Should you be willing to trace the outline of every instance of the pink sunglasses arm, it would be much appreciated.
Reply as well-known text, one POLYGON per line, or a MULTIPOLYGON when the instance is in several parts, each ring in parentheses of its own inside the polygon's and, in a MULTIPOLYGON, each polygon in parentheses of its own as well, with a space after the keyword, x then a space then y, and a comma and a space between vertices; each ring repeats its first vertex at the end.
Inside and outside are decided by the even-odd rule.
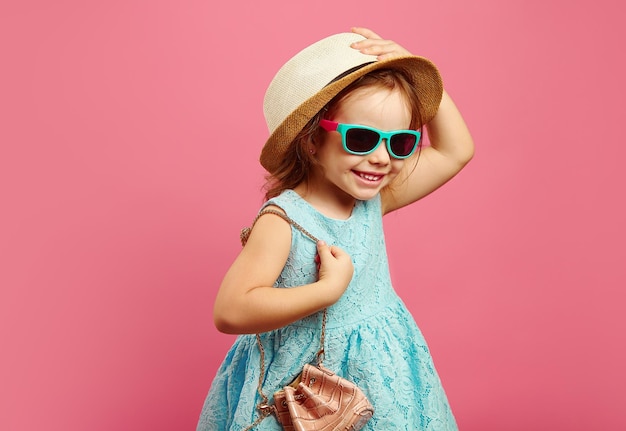
POLYGON ((319 125, 323 128, 328 131, 336 131, 338 127, 339 123, 332 121, 324 119, 321 119, 319 125))

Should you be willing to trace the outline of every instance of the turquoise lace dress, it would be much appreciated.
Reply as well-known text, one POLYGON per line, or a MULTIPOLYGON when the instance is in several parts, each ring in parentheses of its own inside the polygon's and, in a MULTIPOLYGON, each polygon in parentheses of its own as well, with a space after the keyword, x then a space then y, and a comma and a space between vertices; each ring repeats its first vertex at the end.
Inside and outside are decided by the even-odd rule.
MULTIPOLYGON (((266 203, 279 206, 294 220, 316 237, 338 246, 351 255, 355 269, 353 279, 341 299, 328 309, 325 366, 338 374, 356 383, 365 393, 376 411, 363 430, 456 430, 457 426, 424 339, 413 318, 392 287, 383 231, 380 196, 368 201, 358 201, 350 218, 346 220, 329 219, 318 212, 293 191, 289 190, 266 203)), ((242 431, 258 418, 259 349, 254 335, 241 335, 236 340, 217 372, 202 410, 197 431, 242 431)), ((322 313, 320 312, 277 330, 260 334, 265 352, 266 373, 262 390, 271 398, 275 391, 291 382, 300 372, 303 364, 313 361, 318 352, 322 313)), ((316 243, 292 227, 292 246, 287 262, 275 286, 284 289, 316 281, 316 243)), ((282 430, 273 415, 263 420, 255 430, 282 430)))

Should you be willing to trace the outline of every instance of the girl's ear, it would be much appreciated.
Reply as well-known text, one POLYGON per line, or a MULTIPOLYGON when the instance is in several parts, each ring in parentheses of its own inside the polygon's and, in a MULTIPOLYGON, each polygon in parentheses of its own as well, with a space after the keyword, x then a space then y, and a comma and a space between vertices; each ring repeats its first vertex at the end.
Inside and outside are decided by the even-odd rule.
POLYGON ((314 155, 316 153, 316 149, 314 145, 312 143, 310 146, 309 144, 309 148, 308 150, 311 155, 314 155))

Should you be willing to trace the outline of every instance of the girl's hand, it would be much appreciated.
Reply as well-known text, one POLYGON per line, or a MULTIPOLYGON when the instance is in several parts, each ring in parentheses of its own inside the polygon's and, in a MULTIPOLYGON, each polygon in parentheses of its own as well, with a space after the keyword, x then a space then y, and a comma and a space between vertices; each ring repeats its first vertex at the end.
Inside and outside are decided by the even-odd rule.
POLYGON ((354 270, 351 258, 347 253, 337 246, 329 246, 323 241, 318 241, 317 245, 319 265, 318 276, 318 281, 322 283, 327 287, 333 303, 337 301, 345 291, 352 278, 354 270))
POLYGON ((379 60, 402 56, 412 55, 410 52, 398 44, 392 41, 383 39, 378 35, 367 28, 355 27, 351 29, 353 33, 355 33, 365 37, 367 39, 351 44, 352 48, 359 50, 361 53, 369 55, 375 55, 379 60))

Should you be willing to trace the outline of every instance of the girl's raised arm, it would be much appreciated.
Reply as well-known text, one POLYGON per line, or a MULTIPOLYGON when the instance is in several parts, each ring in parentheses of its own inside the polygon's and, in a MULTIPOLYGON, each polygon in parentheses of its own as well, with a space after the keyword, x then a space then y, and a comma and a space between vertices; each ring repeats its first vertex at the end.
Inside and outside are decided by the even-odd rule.
MULTIPOLYGON (((458 173, 471 159, 474 153, 474 143, 467 126, 455 104, 444 89, 439 109, 436 115, 426 126, 431 146, 422 149, 419 156, 408 159, 402 171, 390 186, 382 191, 383 212, 387 213, 412 203, 429 194, 444 184, 458 173)), ((412 54, 394 41, 383 39, 371 30, 364 28, 353 28, 352 31, 368 38, 351 46, 365 54, 376 55, 379 60, 412 54)))
POLYGON ((436 115, 426 126, 431 146, 423 147, 419 156, 408 159, 402 171, 389 188, 383 191, 383 211, 387 213, 412 203, 431 193, 455 176, 471 159, 474 153, 474 146, 472 138, 466 124, 457 108, 448 93, 444 90, 439 109, 436 115))

